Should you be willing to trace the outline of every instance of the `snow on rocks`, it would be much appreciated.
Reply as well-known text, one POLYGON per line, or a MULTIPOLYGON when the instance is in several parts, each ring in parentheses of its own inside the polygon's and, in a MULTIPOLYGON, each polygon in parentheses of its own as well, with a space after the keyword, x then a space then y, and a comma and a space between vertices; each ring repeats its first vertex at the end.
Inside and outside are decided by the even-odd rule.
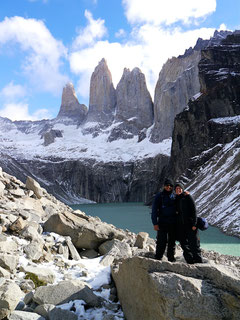
MULTIPOLYGON (((92 237, 96 239, 101 238, 101 243, 116 236, 122 239, 127 237, 128 232, 122 231, 101 222, 100 218, 89 217, 79 211, 75 213, 71 208, 58 201, 39 186, 41 192, 33 188, 30 193, 28 186, 0 170, 0 181, 4 187, 3 195, 0 199, 0 208, 1 214, 0 223, 2 231, 0 235, 0 319, 4 319, 7 315, 9 319, 61 319, 65 317, 76 319, 103 319, 108 317, 114 319, 122 319, 123 315, 120 305, 117 301, 116 292, 110 276, 110 267, 99 264, 102 258, 98 250, 98 244, 93 246, 95 250, 86 242, 77 241, 78 247, 73 244, 75 233, 55 232, 43 232, 44 223, 56 215, 74 219, 71 223, 75 223, 75 218, 79 223, 77 227, 84 234, 97 232, 93 228, 99 228, 98 235, 92 237), (93 259, 85 259, 87 255, 93 256, 93 259), (99 236, 102 231, 103 236, 99 236)), ((31 186, 37 186, 31 177, 31 186)), ((132 244, 135 240, 135 235, 128 234, 133 237, 132 244)), ((87 240, 93 243, 88 236, 87 240)))

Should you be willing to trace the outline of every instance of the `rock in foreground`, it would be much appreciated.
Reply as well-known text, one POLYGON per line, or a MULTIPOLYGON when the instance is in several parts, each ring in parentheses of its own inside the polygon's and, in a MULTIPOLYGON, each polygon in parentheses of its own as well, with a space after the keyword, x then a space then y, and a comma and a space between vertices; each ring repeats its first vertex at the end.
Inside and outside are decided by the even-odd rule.
POLYGON ((138 257, 125 259, 118 267, 113 268, 113 277, 118 291, 118 295, 125 315, 128 320, 143 319, 152 320, 156 320, 160 319, 165 320, 173 319, 196 320, 213 320, 228 319, 235 320, 239 319, 240 311, 239 295, 240 293, 240 272, 235 269, 227 268, 211 263, 198 264, 190 266, 184 263, 177 263, 161 262, 150 259, 138 257))

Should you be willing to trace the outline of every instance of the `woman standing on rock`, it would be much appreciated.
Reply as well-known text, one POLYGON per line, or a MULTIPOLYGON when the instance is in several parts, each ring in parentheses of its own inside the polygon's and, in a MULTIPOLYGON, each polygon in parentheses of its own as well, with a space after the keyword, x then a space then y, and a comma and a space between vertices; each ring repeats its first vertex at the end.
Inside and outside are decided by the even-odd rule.
POLYGON ((180 183, 176 183, 175 187, 176 199, 177 228, 179 242, 183 250, 183 254, 185 259, 187 263, 191 264, 196 263, 202 263, 201 251, 200 246, 200 242, 198 234, 198 230, 196 226, 197 221, 196 208, 195 203, 193 199, 189 193, 184 192, 184 186, 180 183))

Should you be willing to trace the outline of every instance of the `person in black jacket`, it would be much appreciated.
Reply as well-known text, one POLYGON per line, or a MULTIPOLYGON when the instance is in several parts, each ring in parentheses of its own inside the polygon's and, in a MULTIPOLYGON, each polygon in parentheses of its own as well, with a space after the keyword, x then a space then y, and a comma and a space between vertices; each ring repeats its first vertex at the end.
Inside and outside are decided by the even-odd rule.
POLYGON ((152 207, 152 222, 157 233, 156 253, 155 258, 161 260, 165 251, 167 246, 167 253, 168 261, 172 262, 176 261, 174 255, 175 255, 176 237, 176 218, 175 197, 173 193, 173 184, 171 180, 167 179, 164 183, 164 187, 163 191, 158 193, 155 197, 152 207))
POLYGON ((183 185, 180 183, 175 183, 176 203, 177 225, 178 238, 181 246, 183 250, 183 254, 186 262, 191 264, 196 263, 202 263, 201 251, 200 246, 200 242, 198 234, 198 230, 196 226, 197 222, 196 208, 195 203, 193 199, 189 193, 185 193, 183 185))

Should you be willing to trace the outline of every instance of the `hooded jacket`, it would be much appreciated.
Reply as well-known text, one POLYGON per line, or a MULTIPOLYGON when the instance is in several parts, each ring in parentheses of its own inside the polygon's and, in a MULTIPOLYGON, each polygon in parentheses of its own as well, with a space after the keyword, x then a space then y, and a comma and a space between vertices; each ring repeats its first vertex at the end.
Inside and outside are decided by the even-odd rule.
POLYGON ((163 191, 157 194, 154 200, 152 207, 152 221, 153 225, 157 225, 168 224, 176 223, 176 214, 175 197, 173 193, 169 192, 164 189, 163 191))
POLYGON ((192 226, 196 226, 197 220, 196 208, 195 203, 191 195, 182 193, 181 195, 176 195, 176 206, 177 222, 180 224, 192 226))

